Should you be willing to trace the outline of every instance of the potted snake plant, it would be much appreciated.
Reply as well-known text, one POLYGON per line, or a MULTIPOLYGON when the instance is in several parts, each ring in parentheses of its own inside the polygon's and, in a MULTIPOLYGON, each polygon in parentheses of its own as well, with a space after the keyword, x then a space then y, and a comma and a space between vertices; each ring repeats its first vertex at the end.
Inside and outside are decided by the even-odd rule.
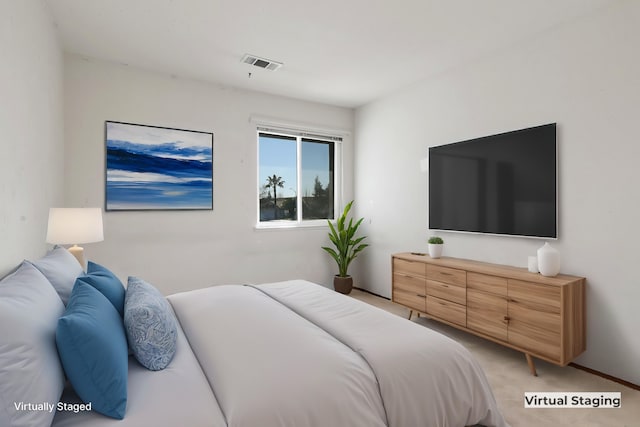
POLYGON ((321 247, 336 261, 338 268, 338 274, 334 276, 334 289, 338 292, 345 294, 349 294, 353 286, 353 279, 348 273, 348 269, 350 264, 358 255, 362 251, 369 245, 362 242, 367 236, 356 237, 356 233, 364 218, 361 218, 354 223, 354 219, 347 217, 354 201, 350 201, 345 207, 341 215, 337 220, 335 225, 328 221, 330 231, 327 235, 335 247, 321 247))

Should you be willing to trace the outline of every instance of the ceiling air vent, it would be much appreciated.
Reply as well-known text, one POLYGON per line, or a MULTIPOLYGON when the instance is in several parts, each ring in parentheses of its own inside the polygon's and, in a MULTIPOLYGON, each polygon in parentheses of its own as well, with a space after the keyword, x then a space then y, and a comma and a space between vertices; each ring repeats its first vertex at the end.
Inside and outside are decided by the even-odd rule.
POLYGON ((261 68, 269 70, 274 71, 281 67, 283 63, 263 58, 252 55, 246 54, 242 58, 242 62, 261 68))

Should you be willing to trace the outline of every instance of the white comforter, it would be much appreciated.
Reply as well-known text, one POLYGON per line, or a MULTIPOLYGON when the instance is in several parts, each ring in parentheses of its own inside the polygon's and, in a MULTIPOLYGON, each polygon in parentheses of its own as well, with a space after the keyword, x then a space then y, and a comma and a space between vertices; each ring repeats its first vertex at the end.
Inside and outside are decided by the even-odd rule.
MULTIPOLYGON (((56 414, 53 427, 143 426, 316 427, 460 427, 478 424, 501 427, 507 425, 499 412, 483 372, 474 359, 462 346, 440 334, 396 316, 309 282, 298 280, 254 286, 217 286, 168 296, 180 325, 178 349, 170 365, 163 371, 148 371, 130 359, 127 413, 124 420, 114 420, 93 412, 56 414)), ((75 402, 77 398, 71 392, 63 401, 75 402)))
POLYGON ((254 286, 220 286, 173 295, 169 299, 211 386, 230 427, 332 426, 455 427, 478 424, 489 426, 506 426, 481 368, 465 348, 443 335, 310 282, 297 280, 254 286))
POLYGON ((256 287, 328 332, 364 358, 371 367, 377 378, 390 427, 413 426, 465 426, 479 424, 490 426, 507 426, 499 411, 485 375, 477 362, 463 346, 441 334, 394 315, 305 281, 295 281, 261 285, 256 287))
POLYGON ((361 357, 319 327, 301 318, 295 313, 253 287, 232 285, 208 288, 169 297, 182 327, 207 377, 229 426, 238 427, 283 427, 386 426, 384 410, 375 376, 361 357))

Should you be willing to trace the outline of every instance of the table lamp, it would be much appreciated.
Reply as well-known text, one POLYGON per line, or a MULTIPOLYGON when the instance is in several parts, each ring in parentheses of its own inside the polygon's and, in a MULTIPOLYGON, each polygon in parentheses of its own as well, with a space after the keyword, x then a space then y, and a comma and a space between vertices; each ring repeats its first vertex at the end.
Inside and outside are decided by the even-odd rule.
POLYGON ((73 246, 69 248, 69 252, 73 254, 84 269, 85 263, 83 249, 78 244, 98 242, 104 240, 103 231, 102 208, 50 208, 48 222, 46 242, 53 244, 72 244, 73 246))

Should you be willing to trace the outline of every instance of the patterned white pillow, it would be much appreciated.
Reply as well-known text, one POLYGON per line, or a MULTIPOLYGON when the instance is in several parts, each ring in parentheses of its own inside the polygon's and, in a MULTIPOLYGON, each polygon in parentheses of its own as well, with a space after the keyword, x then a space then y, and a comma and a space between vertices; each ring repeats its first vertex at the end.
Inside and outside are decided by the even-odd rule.
POLYGON ((160 370, 169 365, 176 351, 177 333, 177 327, 176 320, 171 307, 166 299, 155 287, 141 279, 129 276, 124 305, 124 323, 130 348, 138 362, 149 370, 160 370))

